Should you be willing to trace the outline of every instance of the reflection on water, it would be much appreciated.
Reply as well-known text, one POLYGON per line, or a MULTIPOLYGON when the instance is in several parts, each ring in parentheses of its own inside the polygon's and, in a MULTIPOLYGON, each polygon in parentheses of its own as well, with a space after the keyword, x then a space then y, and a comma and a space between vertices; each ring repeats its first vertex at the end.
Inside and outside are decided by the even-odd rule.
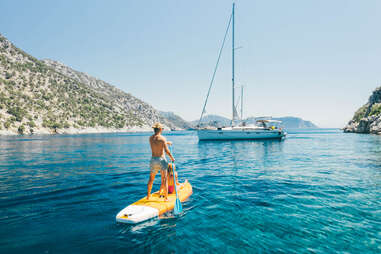
MULTIPOLYGON (((122 225, 115 222, 115 214, 127 205, 144 196, 149 173, 148 163, 150 156, 147 133, 128 133, 73 135, 0 137, 0 253, 51 252, 55 253, 164 252, 202 251, 207 252, 322 252, 376 253, 380 251, 381 213, 381 136, 345 134, 337 130, 325 130, 291 130, 286 140, 199 142, 194 132, 167 132, 168 139, 174 142, 174 150, 180 181, 188 179, 193 186, 193 195, 183 204, 184 212, 181 216, 175 216, 171 213, 137 225, 122 225)), ((154 188, 159 189, 159 180, 155 180, 154 188)))

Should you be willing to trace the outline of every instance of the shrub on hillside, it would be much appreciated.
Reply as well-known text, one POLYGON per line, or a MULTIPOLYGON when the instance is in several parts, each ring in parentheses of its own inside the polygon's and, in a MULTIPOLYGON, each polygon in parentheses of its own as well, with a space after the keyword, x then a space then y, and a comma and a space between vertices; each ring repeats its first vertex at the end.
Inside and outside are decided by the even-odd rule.
POLYGON ((18 133, 22 135, 22 133, 23 135, 25 131, 25 127, 22 123, 22 125, 20 125, 18 129, 18 133))
POLYGON ((6 72, 5 77, 6 79, 10 79, 12 76, 12 74, 8 72, 6 72))
POLYGON ((355 122, 359 122, 363 117, 365 117, 366 112, 367 110, 368 104, 367 104, 363 106, 355 112, 353 119, 355 122))
POLYGON ((50 119, 52 118, 46 119, 48 118, 44 118, 43 121, 42 126, 46 128, 56 129, 58 128, 62 128, 62 124, 60 124, 60 123, 53 120, 50 119))
POLYGON ((7 129, 9 129, 12 123, 12 122, 8 120, 8 122, 7 120, 4 124, 4 127, 7 129))
POLYGON ((370 116, 374 115, 378 115, 381 114, 381 103, 376 103, 373 105, 372 106, 371 110, 369 114, 370 116))
POLYGON ((24 116, 26 115, 26 111, 20 107, 16 106, 17 107, 12 107, 8 109, 7 113, 9 113, 9 114, 14 116, 16 121, 20 122, 22 121, 24 116))
POLYGON ((32 120, 28 122, 28 126, 32 128, 35 127, 36 127, 36 125, 34 121, 32 120))

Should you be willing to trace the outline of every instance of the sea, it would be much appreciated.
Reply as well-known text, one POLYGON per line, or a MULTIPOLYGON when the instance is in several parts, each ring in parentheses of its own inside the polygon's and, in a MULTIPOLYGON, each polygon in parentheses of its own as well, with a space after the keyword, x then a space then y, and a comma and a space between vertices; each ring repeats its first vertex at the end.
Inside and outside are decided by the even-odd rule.
MULTIPOLYGON (((192 131, 176 131, 163 134, 173 143, 173 150, 180 182, 187 179, 193 187, 193 194, 183 205, 184 212, 177 217, 172 213, 135 225, 118 224, 114 218, 121 209, 145 196, 149 174, 150 147, 148 143, 149 133, 130 133, 59 135, 0 136, 0 253, 381 253, 381 136, 344 133, 338 129, 289 130, 285 140, 247 141, 198 141, 197 133, 192 131)), ((155 178, 154 190, 159 189, 160 175, 155 178)))

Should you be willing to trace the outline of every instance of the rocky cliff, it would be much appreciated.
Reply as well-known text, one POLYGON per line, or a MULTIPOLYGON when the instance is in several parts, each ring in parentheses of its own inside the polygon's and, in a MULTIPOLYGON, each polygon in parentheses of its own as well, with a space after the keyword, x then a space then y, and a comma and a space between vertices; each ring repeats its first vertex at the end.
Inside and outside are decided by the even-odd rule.
POLYGON ((91 76, 85 73, 77 71, 57 61, 47 59, 41 61, 56 71, 64 75, 85 85, 96 92, 101 94, 115 105, 117 105, 122 108, 139 118, 144 124, 150 128, 154 122, 160 122, 164 124, 167 128, 182 128, 182 127, 164 116, 150 105, 141 100, 138 99, 130 94, 123 91, 113 86, 106 82, 91 76))
POLYGON ((344 132, 364 133, 368 133, 377 134, 381 135, 381 86, 380 88, 375 89, 372 94, 369 98, 368 102, 355 112, 354 116, 344 128, 344 132))
POLYGON ((98 79, 77 71, 57 62, 49 60, 40 61, 16 47, 8 40, 0 34, 0 134, 57 133, 98 132, 138 130, 149 129, 153 122, 160 121, 169 127, 175 127, 172 123, 164 118, 152 107, 146 103, 98 79))

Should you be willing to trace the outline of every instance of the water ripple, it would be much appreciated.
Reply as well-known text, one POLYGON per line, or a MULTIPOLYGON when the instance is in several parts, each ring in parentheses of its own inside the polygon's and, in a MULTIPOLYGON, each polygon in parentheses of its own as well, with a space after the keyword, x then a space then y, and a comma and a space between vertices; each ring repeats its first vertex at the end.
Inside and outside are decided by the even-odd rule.
MULTIPOLYGON (((302 252, 325 253, 337 252, 358 253, 381 253, 381 136, 344 134, 337 130, 291 130, 288 138, 284 141, 240 141, 198 142, 194 132, 180 132, 168 133, 168 138, 175 143, 174 152, 181 181, 188 179, 193 186, 193 195, 183 204, 184 212, 180 217, 171 213, 137 225, 123 225, 115 222, 115 215, 120 209, 145 195, 149 172, 148 163, 150 156, 146 133, 126 133, 104 134, 8 137, 0 137, 0 253, 42 252, 65 253, 94 253, 126 252, 130 253, 215 252, 249 253, 264 252, 298 253, 302 252)), ((160 180, 155 180, 154 189, 158 189, 160 180)))

